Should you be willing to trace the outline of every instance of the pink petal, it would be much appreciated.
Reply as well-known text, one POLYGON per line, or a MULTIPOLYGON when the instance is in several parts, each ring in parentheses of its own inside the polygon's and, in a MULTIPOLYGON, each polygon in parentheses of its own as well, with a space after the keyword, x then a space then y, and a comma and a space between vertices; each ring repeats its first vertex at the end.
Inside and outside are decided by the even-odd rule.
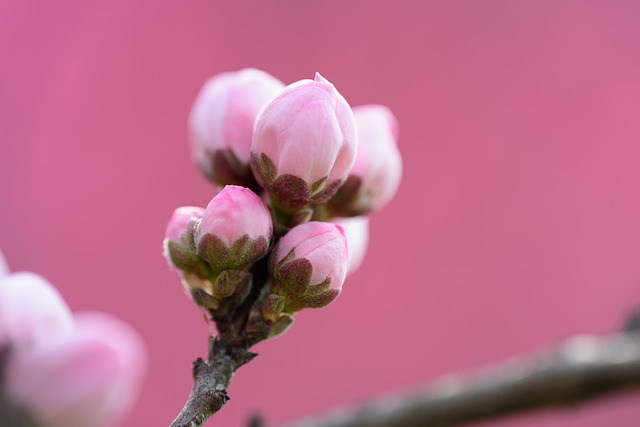
POLYGON ((253 240, 263 235, 269 242, 272 234, 272 221, 270 212, 263 200, 249 189, 240 186, 228 185, 212 199, 205 210, 199 225, 199 235, 212 234, 220 238, 229 246, 246 234, 253 240))
POLYGON ((349 257, 349 262, 348 275, 353 274, 361 265, 364 260, 368 246, 369 234, 369 219, 366 217, 360 216, 362 217, 342 218, 336 218, 332 219, 332 222, 341 225, 344 229, 347 240, 349 257))
POLYGON ((21 272, 5 276, 0 279, 0 344, 7 343, 17 352, 28 351, 45 346, 70 334, 73 329, 73 319, 70 310, 57 290, 45 279, 33 273, 21 272))
POLYGON ((7 366, 6 389, 10 398, 25 407, 48 427, 104 427, 112 424, 123 417, 132 407, 146 369, 146 354, 141 340, 135 331, 125 323, 105 314, 87 313, 78 316, 76 333, 44 350, 11 357, 7 366))

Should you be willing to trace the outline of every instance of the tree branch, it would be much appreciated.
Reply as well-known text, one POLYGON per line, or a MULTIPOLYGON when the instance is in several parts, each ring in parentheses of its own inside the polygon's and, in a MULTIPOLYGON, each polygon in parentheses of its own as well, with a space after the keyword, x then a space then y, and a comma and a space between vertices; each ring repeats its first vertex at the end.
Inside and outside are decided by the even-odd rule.
POLYGON ((570 405, 631 387, 640 387, 640 336, 636 331, 602 337, 580 336, 569 339, 558 346, 518 359, 511 360, 476 373, 448 376, 417 392, 379 399, 357 407, 343 409, 324 416, 291 423, 281 427, 443 427, 545 407, 570 405))
MULTIPOLYGON (((207 419, 219 411, 229 399, 226 390, 230 385, 233 375, 238 368, 253 359, 257 354, 247 351, 254 344, 267 336, 262 333, 265 325, 259 323, 258 327, 264 327, 253 334, 249 326, 251 310, 266 286, 269 278, 266 259, 262 259, 254 264, 248 281, 243 284, 249 287, 249 293, 240 302, 240 306, 234 306, 223 315, 213 310, 208 311, 212 321, 216 324, 220 337, 209 337, 208 361, 199 358, 194 361, 192 370, 194 382, 188 398, 181 412, 169 427, 201 427, 207 419)), ((234 300, 226 300, 232 304, 234 300)))
POLYGON ((194 383, 188 399, 182 411, 172 423, 170 427, 199 427, 211 416, 220 410, 229 399, 226 390, 230 384, 233 375, 237 368, 253 359, 257 354, 248 352, 247 349, 235 347, 213 337, 210 339, 209 360, 208 364, 199 358, 194 362, 193 369, 194 383))

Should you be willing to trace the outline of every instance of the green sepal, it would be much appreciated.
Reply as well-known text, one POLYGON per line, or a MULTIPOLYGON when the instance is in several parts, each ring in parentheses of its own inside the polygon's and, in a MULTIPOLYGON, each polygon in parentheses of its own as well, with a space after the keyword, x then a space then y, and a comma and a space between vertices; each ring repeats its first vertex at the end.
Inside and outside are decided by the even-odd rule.
POLYGON ((372 211, 370 199, 366 193, 362 190, 362 178, 355 176, 349 176, 333 197, 327 203, 328 209, 332 216, 349 217, 364 215, 372 211))
POLYGON ((268 156, 264 153, 258 154, 251 152, 250 159, 251 165, 254 171, 255 178, 260 185, 267 188, 270 187, 276 176, 276 168, 274 164, 268 156))
POLYGON ((238 185, 246 187, 257 193, 260 193, 260 187, 255 178, 249 165, 242 162, 238 159, 233 150, 226 148, 222 149, 216 149, 214 153, 212 150, 207 150, 206 154, 208 159, 210 159, 210 166, 201 169, 204 175, 211 181, 222 186, 229 185, 238 185))
POLYGON ((214 276, 214 273, 207 263, 203 260, 191 249, 182 242, 168 241, 166 244, 167 252, 173 265, 177 268, 185 272, 194 274, 202 278, 210 278, 214 276))
POLYGON ((205 260, 214 271, 219 272, 226 270, 242 270, 268 253, 269 243, 264 235, 252 240, 246 234, 234 242, 230 249, 223 240, 212 234, 206 234, 201 236, 198 242, 197 252, 200 257, 205 260))
POLYGON ((293 316, 284 313, 270 326, 267 338, 273 338, 282 334, 287 331, 292 324, 293 324, 294 320, 293 316))
POLYGON ((304 258, 295 259, 295 251, 293 250, 279 262, 273 266, 272 273, 274 281, 272 288, 274 293, 281 295, 285 298, 285 304, 283 312, 288 313, 292 313, 303 308, 319 308, 327 305, 334 300, 339 294, 339 290, 331 289, 331 278, 327 277, 322 283, 315 285, 310 285, 310 281, 313 273, 313 267, 310 261, 304 258))
POLYGON ((285 299, 283 296, 275 294, 269 294, 265 299, 261 308, 261 312, 265 320, 272 322, 277 321, 284 309, 285 305, 285 299))
POLYGON ((214 282, 213 281, 212 292, 213 296, 218 299, 223 299, 229 297, 234 294, 241 280, 239 272, 235 270, 223 270, 218 276, 214 282))

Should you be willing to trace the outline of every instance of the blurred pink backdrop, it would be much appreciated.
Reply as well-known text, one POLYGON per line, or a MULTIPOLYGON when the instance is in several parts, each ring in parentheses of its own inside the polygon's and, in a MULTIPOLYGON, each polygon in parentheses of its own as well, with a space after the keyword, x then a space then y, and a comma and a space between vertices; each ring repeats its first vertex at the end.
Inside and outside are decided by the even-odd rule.
MULTIPOLYGON (((326 309, 301 312, 287 335, 257 347, 260 357, 237 372, 228 405, 207 426, 240 426, 254 410, 276 423, 423 383, 448 372, 471 369, 555 342, 575 333, 604 333, 618 329, 626 312, 640 301, 640 4, 635 1, 325 1, 56 1, 5 1, 0 1, 0 245, 14 270, 38 271, 59 287, 74 310, 95 309, 109 311, 132 323, 144 335, 152 356, 145 391, 127 425, 166 426, 180 410, 190 389, 190 362, 206 350, 207 327, 199 311, 184 296, 178 279, 160 255, 164 228, 175 206, 207 203, 213 191, 190 162, 185 126, 190 106, 207 76, 251 66, 266 70, 288 83, 320 72, 333 82, 351 104, 380 103, 390 106, 399 119, 405 171, 400 193, 389 207, 373 217, 371 247, 362 269, 346 282, 342 296, 326 309)), ((519 427, 638 425, 640 394, 634 393, 570 411, 549 411, 481 425, 519 427)))

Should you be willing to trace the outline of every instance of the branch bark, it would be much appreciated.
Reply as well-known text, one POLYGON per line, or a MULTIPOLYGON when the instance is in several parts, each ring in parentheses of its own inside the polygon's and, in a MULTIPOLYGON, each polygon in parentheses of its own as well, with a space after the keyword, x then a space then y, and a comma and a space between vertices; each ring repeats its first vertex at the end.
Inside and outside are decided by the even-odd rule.
POLYGON ((419 391, 380 399, 355 407, 342 409, 321 417, 303 420, 287 424, 281 427, 444 427, 545 407, 571 405, 617 391, 640 386, 640 336, 635 331, 602 337, 588 336, 574 337, 555 347, 518 359, 514 359, 475 373, 448 376, 419 391))
POLYGON ((194 363, 193 368, 194 383, 191 392, 183 409, 176 419, 172 422, 171 427, 199 427, 211 416, 220 410, 229 399, 226 390, 230 385, 233 374, 239 367, 253 359, 257 354, 248 352, 245 348, 236 347, 211 336, 208 363, 199 357, 194 363))
POLYGON ((219 411, 229 399, 226 390, 230 385, 233 375, 238 368, 253 359, 258 354, 249 352, 249 348, 264 337, 259 333, 251 334, 250 323, 250 312, 268 282, 267 260, 263 259, 255 263, 251 270, 251 276, 246 284, 249 288, 249 294, 242 300, 241 304, 223 315, 215 311, 210 310, 211 321, 215 323, 219 333, 219 337, 210 336, 207 363, 201 358, 194 360, 192 370, 194 382, 188 398, 181 412, 169 427, 201 427, 206 420, 219 411))

